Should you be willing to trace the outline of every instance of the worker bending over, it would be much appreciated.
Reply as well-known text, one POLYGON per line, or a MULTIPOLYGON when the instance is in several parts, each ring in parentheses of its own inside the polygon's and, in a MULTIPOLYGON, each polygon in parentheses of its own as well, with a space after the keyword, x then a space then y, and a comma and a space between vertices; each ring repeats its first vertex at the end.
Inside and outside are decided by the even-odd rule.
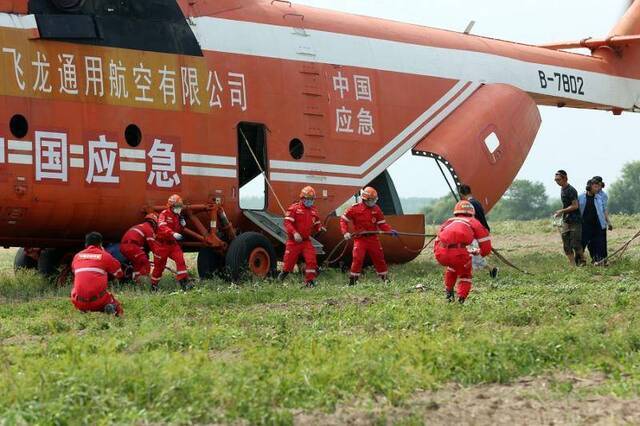
POLYGON ((71 295, 71 301, 76 308, 83 312, 104 312, 108 314, 120 316, 124 313, 120 304, 111 293, 107 292, 107 286, 110 275, 119 280, 123 275, 120 262, 103 249, 102 245, 103 239, 101 234, 97 232, 91 232, 85 236, 85 249, 74 256, 72 263, 72 270, 74 274, 74 283, 71 295))
POLYGON ((175 194, 168 198, 167 208, 160 213, 158 223, 158 227, 154 255, 154 266, 151 281, 153 291, 157 291, 159 282, 164 271, 168 259, 172 259, 176 264, 176 278, 182 289, 186 291, 192 287, 188 279, 188 273, 182 249, 178 242, 183 239, 182 233, 186 224, 185 220, 181 215, 184 204, 182 199, 179 195, 175 194))
POLYGON ((354 239, 349 285, 355 285, 361 274, 365 256, 369 254, 378 275, 385 283, 388 278, 388 269, 381 244, 378 235, 380 231, 391 233, 395 238, 399 234, 387 224, 383 212, 377 204, 378 198, 377 191, 371 187, 365 187, 361 193, 361 202, 347 209, 340 219, 340 227, 345 240, 354 239), (354 232, 353 236, 349 231, 349 224, 353 225, 354 232))
POLYGON ((284 261, 283 269, 279 276, 279 280, 284 280, 289 273, 292 272, 301 254, 305 261, 305 286, 311 288, 316 286, 316 279, 318 272, 317 258, 315 249, 311 241, 311 237, 315 234, 325 229, 314 206, 316 195, 314 188, 307 186, 302 189, 299 196, 300 201, 291 205, 287 211, 284 220, 284 227, 287 233, 287 240, 285 248, 284 261))
POLYGON ((438 233, 434 246, 434 253, 437 260, 441 265, 446 267, 444 275, 444 281, 447 299, 450 303, 455 300, 454 287, 458 284, 457 291, 459 303, 464 303, 470 293, 472 285, 472 255, 478 254, 484 257, 490 254, 492 248, 489 231, 474 217, 475 210, 472 204, 465 199, 456 204, 454 211, 454 216, 443 223, 438 233), (479 247, 471 252, 467 249, 474 240, 478 241, 479 247))
POLYGON ((151 268, 149 257, 147 253, 150 251, 154 251, 156 243, 155 236, 158 224, 158 216, 155 212, 146 215, 143 222, 132 227, 123 235, 120 245, 120 251, 125 258, 130 262, 133 267, 133 279, 136 283, 149 285, 151 268))

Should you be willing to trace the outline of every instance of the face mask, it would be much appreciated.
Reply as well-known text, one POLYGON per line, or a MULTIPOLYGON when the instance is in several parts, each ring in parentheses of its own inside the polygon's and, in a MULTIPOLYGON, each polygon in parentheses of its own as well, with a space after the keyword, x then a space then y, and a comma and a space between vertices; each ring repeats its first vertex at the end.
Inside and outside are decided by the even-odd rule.
POLYGON ((175 207, 172 209, 173 213, 178 214, 180 214, 182 210, 182 208, 180 207, 175 207))
POLYGON ((366 206, 370 208, 374 207, 376 204, 376 200, 366 200, 365 203, 366 206))
POLYGON ((314 204, 314 200, 312 199, 304 199, 303 202, 304 206, 308 208, 312 207, 314 204))

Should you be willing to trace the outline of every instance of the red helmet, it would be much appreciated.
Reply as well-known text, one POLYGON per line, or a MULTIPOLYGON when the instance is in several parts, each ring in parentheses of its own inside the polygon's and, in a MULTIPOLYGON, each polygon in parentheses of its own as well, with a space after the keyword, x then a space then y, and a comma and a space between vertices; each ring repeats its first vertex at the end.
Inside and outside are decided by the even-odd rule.
POLYGON ((361 192, 361 197, 363 201, 377 201, 378 199, 378 194, 377 192, 374 188, 370 187, 365 187, 361 192))
POLYGON ((472 202, 470 202, 466 200, 460 200, 455 206, 454 211, 454 215, 461 215, 474 216, 475 214, 475 209, 471 203, 472 202))
POLYGON ((157 226, 158 220, 158 215, 155 213, 150 213, 146 215, 144 219, 145 221, 151 223, 154 227, 157 226))
POLYGON ((316 193, 313 187, 309 186, 305 186, 301 191, 299 196, 302 200, 302 198, 315 199, 316 197, 316 193))
POLYGON ((168 209, 169 208, 178 207, 183 207, 183 202, 182 198, 178 195, 177 194, 173 194, 173 195, 169 197, 167 204, 168 209))

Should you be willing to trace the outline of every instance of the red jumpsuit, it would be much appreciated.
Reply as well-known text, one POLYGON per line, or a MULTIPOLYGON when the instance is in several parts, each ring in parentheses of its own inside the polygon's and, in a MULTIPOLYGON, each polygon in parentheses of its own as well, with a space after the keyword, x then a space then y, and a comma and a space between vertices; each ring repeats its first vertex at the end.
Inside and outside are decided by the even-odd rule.
POLYGON ((107 291, 108 275, 112 275, 118 278, 122 278, 123 274, 120 263, 106 251, 99 247, 95 246, 90 246, 75 255, 72 264, 72 269, 74 273, 74 285, 71 294, 71 301, 78 310, 83 311, 104 311, 106 304, 114 304, 118 315, 122 314, 123 310, 119 302, 107 291))
POLYGON ((310 239, 312 235, 320 231, 322 226, 317 210, 313 207, 307 208, 302 202, 298 202, 291 205, 288 209, 284 219, 284 226, 288 236, 285 249, 283 271, 288 273, 293 271, 300 255, 302 254, 304 258, 306 266, 305 273, 305 282, 308 283, 315 280, 317 276, 317 263, 316 252, 310 239), (296 232, 300 234, 303 240, 299 243, 295 241, 294 236, 296 232))
POLYGON ((354 243, 352 255, 351 277, 359 277, 361 273, 366 254, 368 253, 379 276, 384 279, 388 275, 388 270, 381 244, 377 234, 365 235, 356 235, 361 232, 372 231, 378 231, 391 232, 392 228, 387 224, 383 213, 379 206, 368 207, 363 203, 358 203, 349 208, 341 217, 340 222, 340 227, 343 234, 349 232, 349 223, 353 224, 354 232, 354 243))
POLYGON ((449 292, 453 291, 454 287, 458 283, 457 293, 460 298, 467 298, 471 290, 472 284, 472 254, 467 250, 467 246, 471 245, 474 239, 478 240, 481 257, 486 257, 491 251, 492 247, 489 232, 477 219, 469 216, 457 216, 447 220, 442 224, 434 245, 434 253, 437 260, 441 265, 446 267, 444 278, 445 289, 449 292))
POLYGON ((180 281, 188 277, 186 263, 185 263, 183 251, 173 235, 175 233, 183 233, 183 227, 180 222, 180 216, 174 213, 170 210, 166 208, 159 216, 158 227, 154 255, 154 266, 152 276, 152 285, 157 285, 161 278, 165 268, 168 259, 172 259, 176 264, 176 279, 180 281))
POLYGON ((132 227, 123 235, 120 246, 120 251, 124 257, 130 261, 134 269, 133 278, 135 280, 142 276, 149 276, 151 268, 147 254, 148 250, 155 251, 155 233, 152 225, 147 221, 132 227))

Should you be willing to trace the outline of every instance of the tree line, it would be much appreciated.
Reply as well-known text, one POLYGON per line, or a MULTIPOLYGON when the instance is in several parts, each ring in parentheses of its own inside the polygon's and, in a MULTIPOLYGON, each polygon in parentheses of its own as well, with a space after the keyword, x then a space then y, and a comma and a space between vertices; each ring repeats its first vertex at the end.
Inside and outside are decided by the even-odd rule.
MULTIPOLYGON (((522 179, 514 181, 511 186, 489 214, 490 220, 528 220, 548 218, 560 207, 560 200, 556 198, 550 199, 546 193, 545 186, 541 183, 522 179)), ((627 163, 623 168, 621 178, 604 189, 609 193, 609 211, 614 214, 631 214, 640 213, 640 161, 627 163)), ((440 223, 450 217, 455 203, 454 197, 450 194, 436 200, 422 210, 428 223, 440 223)), ((573 183, 580 194, 583 190, 583 185, 573 183)))

